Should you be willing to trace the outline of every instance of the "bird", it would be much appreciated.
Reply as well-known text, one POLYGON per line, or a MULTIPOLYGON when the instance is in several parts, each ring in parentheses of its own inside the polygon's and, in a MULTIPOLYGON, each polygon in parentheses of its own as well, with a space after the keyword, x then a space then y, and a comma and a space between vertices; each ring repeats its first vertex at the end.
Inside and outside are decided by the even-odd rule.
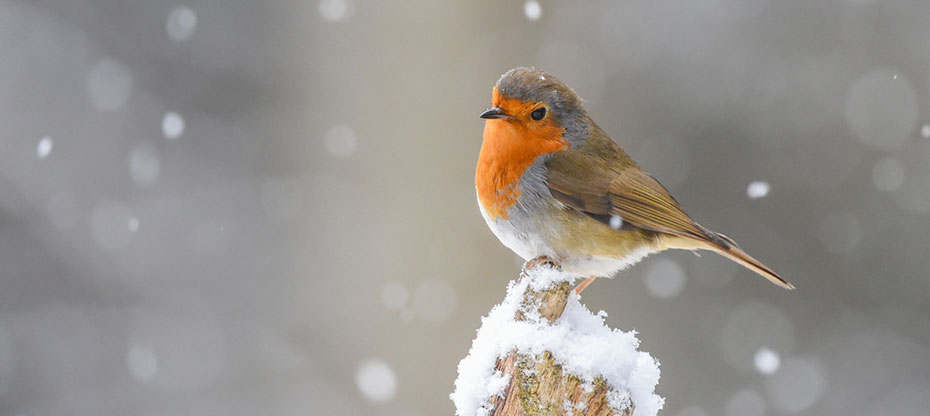
POLYGON ((485 123, 475 174, 476 192, 481 213, 493 234, 507 247, 528 262, 539 260, 552 261, 565 272, 584 279, 574 290, 579 294, 598 277, 610 277, 651 254, 669 249, 704 250, 715 252, 749 269, 785 289, 794 289, 793 285, 773 270, 743 251, 732 239, 703 227, 692 219, 663 185, 643 169, 591 119, 583 106, 582 99, 561 80, 545 72, 527 67, 517 67, 503 74, 492 88, 491 106, 480 114, 485 123))

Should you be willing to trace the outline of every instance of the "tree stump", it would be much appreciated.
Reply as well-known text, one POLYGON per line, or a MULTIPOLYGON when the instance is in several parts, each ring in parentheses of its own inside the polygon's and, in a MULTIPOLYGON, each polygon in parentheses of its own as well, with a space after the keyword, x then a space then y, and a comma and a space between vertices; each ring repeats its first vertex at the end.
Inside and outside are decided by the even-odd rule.
POLYGON ((654 392, 660 376, 658 364, 652 356, 638 349, 639 342, 634 333, 611 328, 606 325, 604 312, 593 313, 580 302, 580 298, 572 289, 573 276, 563 272, 549 260, 542 258, 527 262, 518 280, 510 282, 504 300, 493 308, 484 318, 467 356, 460 361, 454 392, 449 396, 455 404, 457 416, 525 416, 550 415, 595 416, 618 415, 655 416, 665 401, 654 392))
MULTIPOLYGON (((607 395, 610 389, 604 379, 598 378, 592 383, 585 383, 574 375, 566 374, 548 350, 542 354, 533 356, 512 352, 504 358, 497 360, 495 369, 510 380, 502 396, 492 396, 491 403, 494 407, 494 416, 524 416, 563 415, 584 416, 633 415, 633 405, 618 411, 609 407, 607 395)), ((568 282, 562 282, 538 292, 528 287, 524 295, 523 301, 514 318, 519 321, 525 320, 528 312, 534 312, 552 324, 562 315, 572 288, 568 282)), ((545 263, 558 267, 548 260, 526 263, 520 279, 527 279, 527 270, 545 263)))

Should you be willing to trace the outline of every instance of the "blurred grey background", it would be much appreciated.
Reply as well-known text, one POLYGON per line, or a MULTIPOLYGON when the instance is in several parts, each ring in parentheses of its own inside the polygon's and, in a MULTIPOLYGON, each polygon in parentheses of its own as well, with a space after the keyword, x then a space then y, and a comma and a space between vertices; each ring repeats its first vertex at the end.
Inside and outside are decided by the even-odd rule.
POLYGON ((507 281, 516 277, 521 262, 489 233, 475 205, 473 174, 491 88, 501 73, 514 66, 534 65, 563 79, 584 97, 595 120, 673 192, 692 216, 711 228, 729 235, 800 288, 788 293, 712 254, 663 253, 587 290, 583 300, 592 310, 606 310, 611 327, 639 331, 643 346, 663 363, 658 392, 667 398, 665 416, 924 414, 930 403, 930 4, 920 1, 821 0, 800 2, 756 0, 565 2, 302 1, 0 0, 0 415, 448 415, 456 364, 467 352, 481 316, 502 299, 507 281))

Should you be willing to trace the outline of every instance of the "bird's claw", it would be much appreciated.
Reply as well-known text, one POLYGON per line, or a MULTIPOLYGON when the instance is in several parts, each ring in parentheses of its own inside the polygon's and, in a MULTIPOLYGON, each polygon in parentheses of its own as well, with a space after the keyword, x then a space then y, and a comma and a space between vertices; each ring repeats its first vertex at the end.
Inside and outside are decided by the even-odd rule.
POLYGON ((533 269, 541 265, 547 265, 558 270, 560 270, 559 264, 547 256, 540 256, 527 261, 523 266, 523 272, 524 274, 533 269))

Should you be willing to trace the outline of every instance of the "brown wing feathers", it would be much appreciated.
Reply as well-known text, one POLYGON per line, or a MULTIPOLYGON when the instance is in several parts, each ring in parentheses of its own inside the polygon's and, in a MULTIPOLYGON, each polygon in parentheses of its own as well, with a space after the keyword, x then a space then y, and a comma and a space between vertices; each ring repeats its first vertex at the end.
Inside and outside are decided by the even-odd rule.
POLYGON ((670 238, 669 248, 704 249, 715 251, 761 275, 777 285, 787 289, 794 289, 792 285, 772 270, 743 251, 729 238, 706 229, 695 222, 685 213, 677 202, 660 183, 640 168, 608 138, 597 128, 596 135, 585 144, 592 146, 584 152, 562 153, 555 154, 548 162, 548 186, 553 197, 565 205, 577 210, 598 221, 608 225, 615 214, 621 216, 625 230, 634 227, 680 238, 670 238))

